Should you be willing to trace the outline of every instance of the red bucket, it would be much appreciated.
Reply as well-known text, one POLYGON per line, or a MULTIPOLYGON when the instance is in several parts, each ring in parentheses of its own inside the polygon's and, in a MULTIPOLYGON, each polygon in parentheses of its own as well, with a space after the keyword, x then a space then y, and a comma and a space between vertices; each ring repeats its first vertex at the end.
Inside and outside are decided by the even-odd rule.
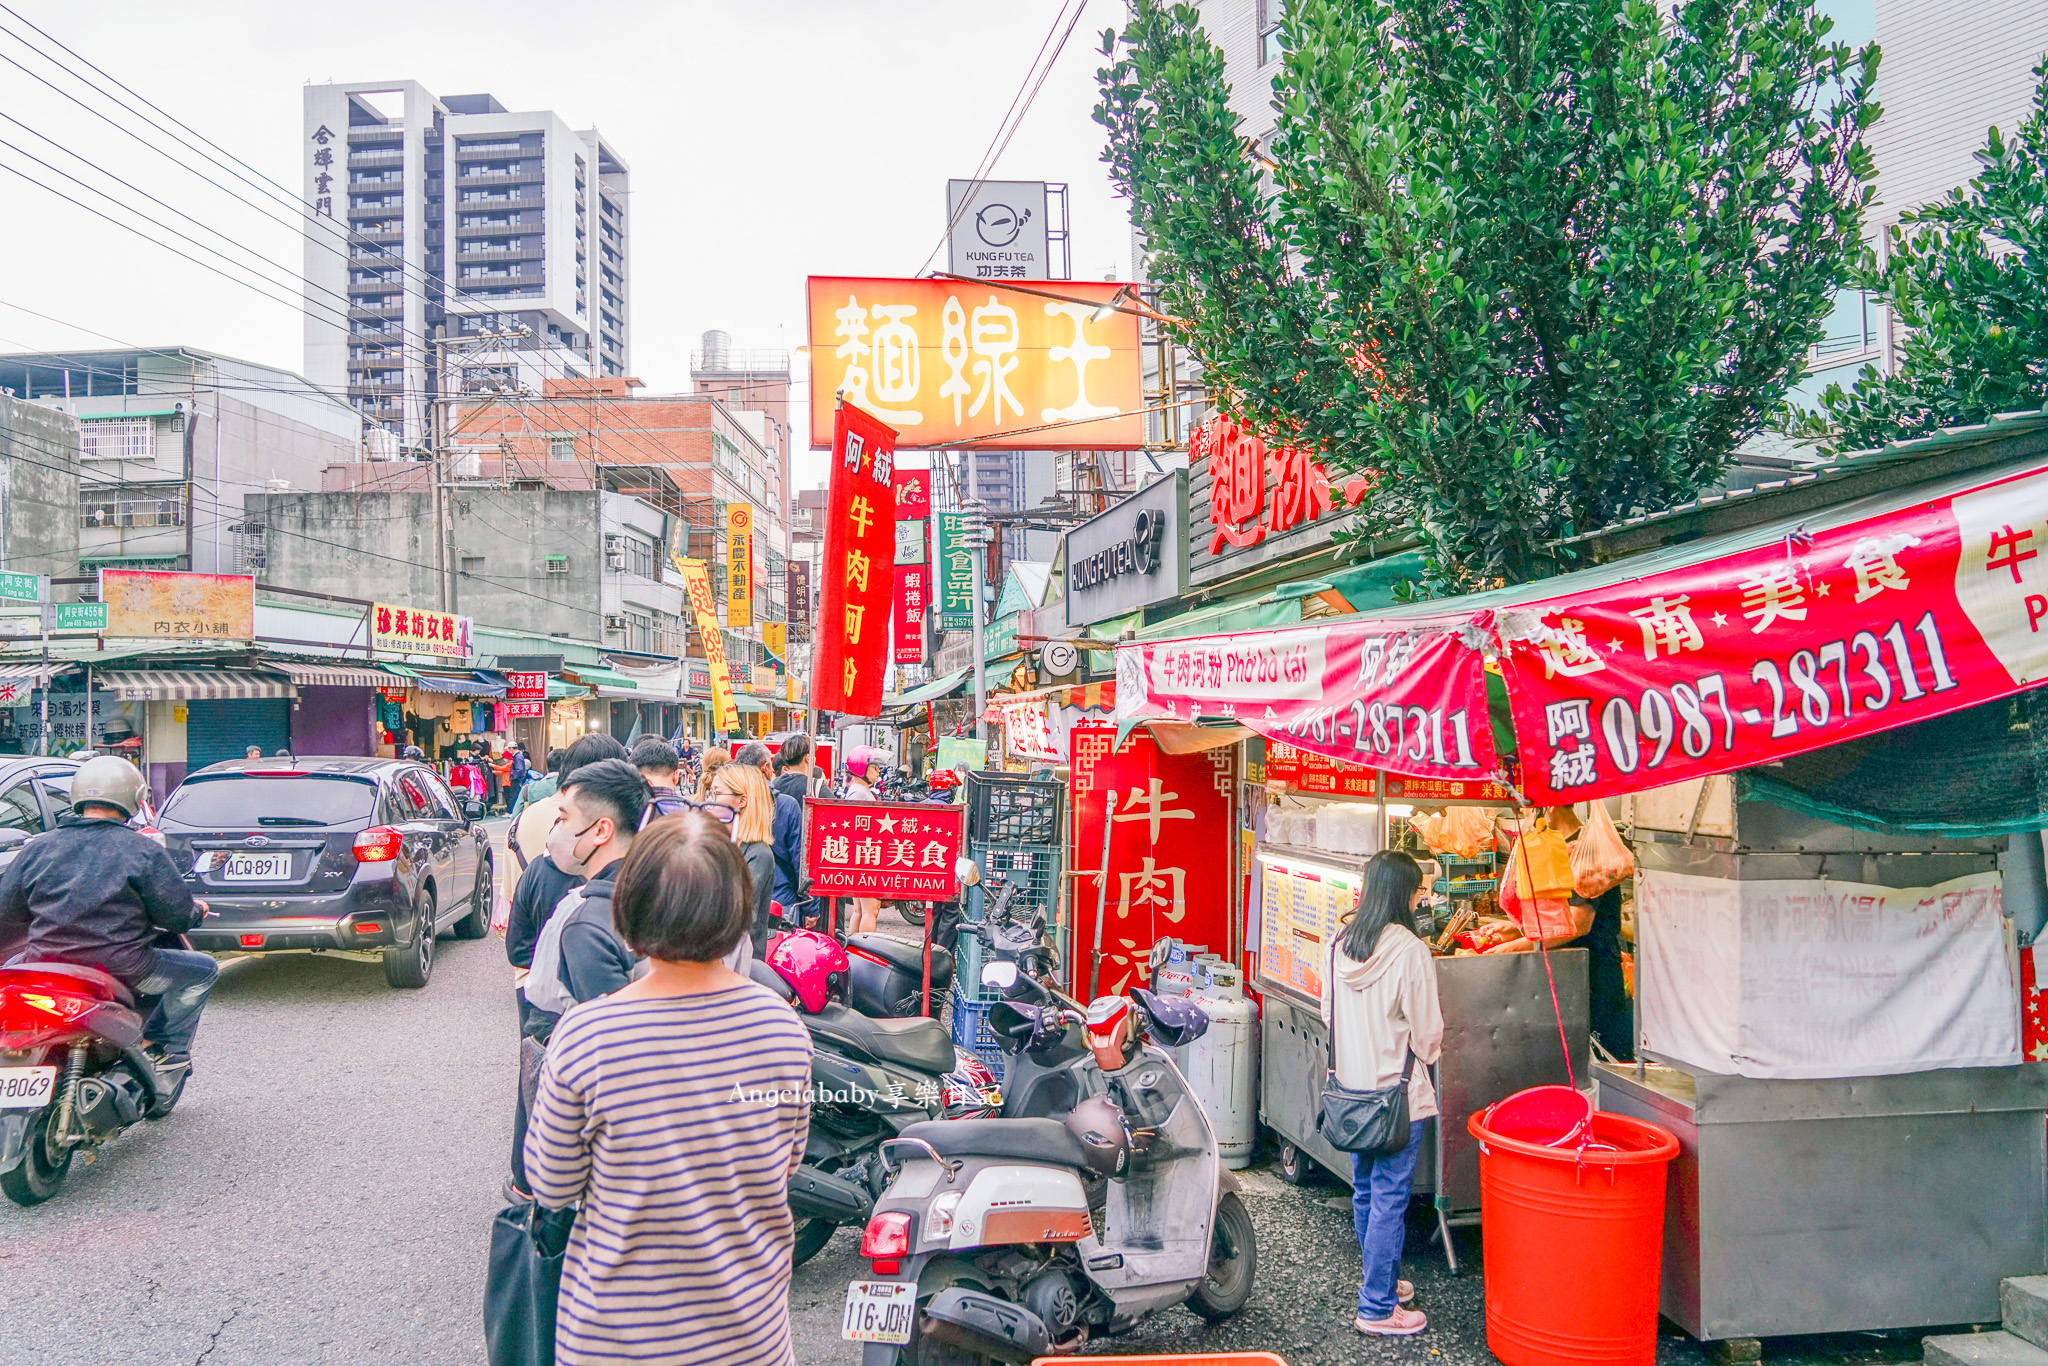
POLYGON ((1501 1133, 1490 1127, 1498 1107, 1471 1115, 1467 1129, 1479 1140, 1484 1272, 1488 1347, 1507 1366, 1652 1366, 1655 1354, 1668 1163, 1679 1153, 1678 1139, 1659 1126, 1608 1112, 1594 1112, 1584 1139, 1562 1148, 1501 1133))
POLYGON ((1588 1134, 1594 1112, 1590 1097, 1568 1086, 1544 1085, 1520 1091, 1490 1107, 1483 1115, 1486 1130, 1495 1135, 1547 1147, 1576 1147, 1588 1134))

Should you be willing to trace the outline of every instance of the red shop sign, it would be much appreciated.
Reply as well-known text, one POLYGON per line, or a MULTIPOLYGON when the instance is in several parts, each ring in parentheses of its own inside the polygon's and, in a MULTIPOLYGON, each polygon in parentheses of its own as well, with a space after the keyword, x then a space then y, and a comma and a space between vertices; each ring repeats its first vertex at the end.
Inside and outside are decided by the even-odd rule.
POLYGON ((961 847, 963 808, 913 803, 876 803, 812 798, 806 801, 803 834, 806 864, 814 895, 916 900, 951 900, 959 890, 954 868, 961 847))
POLYGON ((1227 717, 1273 740, 1362 767, 1460 781, 1491 777, 1498 767, 1486 707, 1483 657, 1465 618, 1434 618, 1302 627, 1130 645, 1117 651, 1118 718, 1194 720, 1201 717, 1227 717))
POLYGON ((545 699, 548 674, 544 672, 526 672, 514 671, 505 673, 507 684, 506 698, 510 701, 545 699))
POLYGON ((1235 959, 1237 950, 1231 924, 1231 847, 1234 829, 1235 747, 1183 755, 1167 755, 1142 728, 1115 749, 1115 726, 1076 725, 1070 735, 1070 865, 1073 869, 1071 991, 1078 997, 1088 992, 1098 886, 1102 878, 1104 817, 1109 793, 1117 797, 1110 828, 1098 994, 1119 994, 1149 981, 1148 955, 1155 941, 1167 935, 1235 959))
POLYGON ((819 710, 878 717, 891 658, 891 611, 896 581, 894 535, 896 503, 892 477, 897 432, 853 404, 841 403, 835 413, 833 459, 830 475, 812 701, 819 710))
POLYGON ((2048 677, 2048 471, 2037 469, 1947 496, 1670 571, 1498 613, 1497 622, 1526 794, 1544 805, 1654 787, 1773 761, 2005 697, 2048 677))
POLYGON ((901 664, 920 664, 924 662, 924 619, 930 604, 930 569, 926 564, 898 566, 895 571, 896 581, 894 612, 894 662, 901 664))
POLYGON ((893 471, 892 481, 896 508, 896 520, 900 522, 928 520, 931 514, 931 473, 929 469, 910 469, 898 468, 893 471))
POLYGON ((544 714, 544 701, 537 699, 522 699, 498 704, 498 720, 527 718, 541 718, 544 714))
POLYGON ((1375 771, 1279 741, 1270 741, 1266 746, 1265 773, 1268 783, 1281 785, 1292 791, 1360 796, 1376 796, 1375 771))

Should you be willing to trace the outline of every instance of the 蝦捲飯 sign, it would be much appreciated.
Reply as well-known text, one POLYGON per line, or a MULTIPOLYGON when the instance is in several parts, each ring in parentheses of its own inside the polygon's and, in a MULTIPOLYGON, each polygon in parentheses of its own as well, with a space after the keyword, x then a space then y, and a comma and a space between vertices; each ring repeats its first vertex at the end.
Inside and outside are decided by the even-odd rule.
POLYGON ((804 850, 813 895, 919 900, 948 900, 959 890, 954 866, 961 848, 963 808, 921 804, 857 802, 812 798, 805 802, 804 850))

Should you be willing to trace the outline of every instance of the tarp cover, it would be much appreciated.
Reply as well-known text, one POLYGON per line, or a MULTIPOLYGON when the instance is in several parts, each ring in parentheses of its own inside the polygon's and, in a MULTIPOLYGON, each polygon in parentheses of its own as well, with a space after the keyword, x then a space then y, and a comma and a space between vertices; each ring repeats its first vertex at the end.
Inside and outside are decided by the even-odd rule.
POLYGON ((1925 888, 1895 889, 1866 884, 1809 880, 1742 881, 1645 870, 1636 879, 1638 1005, 1643 1048, 1656 1056, 1719 1074, 1766 1078, 1817 1078, 1900 1074, 1936 1068, 2015 1065, 2021 1061, 2016 986, 2008 960, 1998 873, 1977 874, 1925 888))

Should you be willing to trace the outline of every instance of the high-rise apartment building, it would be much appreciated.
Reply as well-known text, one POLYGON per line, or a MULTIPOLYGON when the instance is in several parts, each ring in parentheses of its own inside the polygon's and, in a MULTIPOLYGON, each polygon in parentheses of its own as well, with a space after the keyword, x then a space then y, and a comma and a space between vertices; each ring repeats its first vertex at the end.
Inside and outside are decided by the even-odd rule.
POLYGON ((349 400, 388 444, 417 447, 431 435, 430 404, 446 385, 456 392, 541 391, 547 380, 628 374, 630 320, 630 216, 627 166, 596 130, 573 130, 551 111, 509 113, 489 94, 438 98, 415 82, 310 85, 305 91, 304 182, 309 212, 305 240, 307 377, 349 400))

